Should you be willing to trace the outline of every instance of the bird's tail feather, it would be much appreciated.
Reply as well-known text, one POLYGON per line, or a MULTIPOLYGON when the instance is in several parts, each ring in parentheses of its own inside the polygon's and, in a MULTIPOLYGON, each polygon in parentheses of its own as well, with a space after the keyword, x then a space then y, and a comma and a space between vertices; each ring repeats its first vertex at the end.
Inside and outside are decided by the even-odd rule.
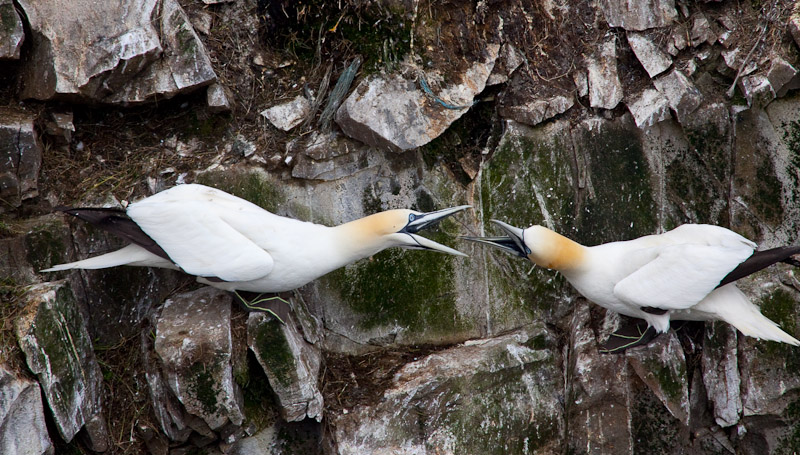
POLYGON ((131 244, 116 251, 70 263, 60 264, 47 269, 41 270, 41 272, 51 272, 75 269, 99 269, 113 267, 123 265, 171 268, 178 269, 173 263, 162 258, 135 244, 131 244))
POLYGON ((760 339, 787 343, 795 346, 800 345, 800 341, 785 332, 774 322, 763 315, 757 306, 750 301, 733 283, 717 289, 692 309, 707 313, 716 319, 722 320, 732 325, 745 335, 760 339))

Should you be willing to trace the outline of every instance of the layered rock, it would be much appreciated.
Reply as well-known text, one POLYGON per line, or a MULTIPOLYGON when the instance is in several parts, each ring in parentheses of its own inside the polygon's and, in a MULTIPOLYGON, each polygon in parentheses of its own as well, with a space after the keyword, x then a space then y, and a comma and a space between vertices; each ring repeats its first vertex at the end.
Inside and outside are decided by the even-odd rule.
POLYGON ((0 30, 0 60, 7 59, 19 59, 22 45, 25 38, 23 24, 15 8, 12 0, 2 0, 0 3, 0 23, 2 27, 0 30))
POLYGON ((416 82, 397 75, 370 77, 361 82, 346 99, 336 113, 335 121, 346 135, 375 147, 403 151, 419 147, 426 144, 438 136, 451 124, 464 114, 472 104, 475 96, 483 90, 498 56, 499 45, 489 43, 481 60, 473 62, 463 74, 459 74, 454 82, 448 85, 436 86, 429 79, 431 75, 418 74, 416 82), (438 88, 435 92, 429 88, 430 94, 424 89, 431 86, 438 88))
POLYGON ((38 195, 38 181, 42 158, 42 147, 34 123, 36 119, 34 115, 24 111, 6 108, 0 110, 0 214, 6 209, 19 207, 22 202, 38 195))
POLYGON ((5 454, 30 455, 54 454, 54 448, 47 431, 39 384, 34 381, 18 377, 0 365, 0 451, 5 454))
POLYGON ((26 294, 27 312, 16 321, 16 330, 20 347, 24 353, 28 367, 37 377, 61 437, 66 441, 71 441, 82 428, 86 430, 86 441, 93 450, 103 452, 109 448, 108 436, 102 402, 102 373, 95 357, 91 340, 74 294, 67 282, 54 282, 35 286, 26 294))
MULTIPOLYGON (((165 303, 157 323, 154 349, 160 358, 162 375, 170 390, 183 406, 189 415, 199 417, 209 430, 218 430, 229 423, 240 425, 243 420, 241 391, 233 379, 232 360, 232 344, 230 323, 231 295, 207 286, 193 292, 178 295, 165 303)), ((159 388, 157 384, 151 385, 151 389, 159 388)), ((154 398, 162 394, 154 393, 154 398)), ((209 433, 201 430, 197 433, 209 433)))
POLYGON ((75 98, 90 102, 127 103, 142 102, 157 96, 168 97, 211 83, 216 77, 203 46, 179 4, 173 0, 145 0, 132 4, 76 0, 67 6, 57 2, 20 1, 31 28, 32 49, 22 68, 24 87, 21 97, 43 100, 55 98, 75 98), (107 21, 108 16, 118 18, 114 21, 107 21), (60 18, 56 21, 49 19, 56 16, 60 18))

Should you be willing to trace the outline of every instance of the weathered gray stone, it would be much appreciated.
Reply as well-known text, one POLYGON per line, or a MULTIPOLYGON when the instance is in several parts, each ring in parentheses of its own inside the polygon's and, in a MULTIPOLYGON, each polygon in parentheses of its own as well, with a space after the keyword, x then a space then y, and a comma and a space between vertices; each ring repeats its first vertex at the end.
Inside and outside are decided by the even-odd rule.
POLYGON ((674 0, 649 0, 642 2, 632 2, 625 0, 602 0, 599 4, 607 22, 610 27, 621 27, 626 30, 638 31, 670 25, 677 17, 674 0))
POLYGON ((104 424, 97 425, 97 419, 104 420, 101 400, 103 391, 101 371, 95 357, 90 337, 71 288, 66 282, 41 283, 32 287, 25 298, 27 302, 27 312, 16 321, 16 331, 20 347, 24 353, 28 367, 37 376, 59 432, 65 441, 71 441, 78 431, 87 424, 87 432, 92 432, 88 439, 94 449, 108 447, 108 435, 104 424))
MULTIPOLYGON (((156 330, 155 351, 161 359, 163 375, 171 391, 181 402, 189 414, 199 417, 212 430, 217 430, 229 423, 240 425, 243 419, 241 390, 233 380, 231 361, 232 346, 230 322, 231 308, 231 295, 208 286, 192 292, 181 294, 166 302, 157 323, 156 330)), ((186 424, 199 433, 202 428, 192 424, 187 417, 186 424)))
POLYGON ((24 87, 21 97, 45 100, 55 97, 76 97, 88 100, 112 103, 132 103, 145 101, 157 96, 169 97, 210 83, 216 78, 204 48, 179 4, 174 0, 140 0, 132 4, 116 2, 96 2, 89 0, 74 0, 68 4, 61 2, 24 0, 19 2, 27 17, 32 31, 31 57, 25 61, 22 71, 24 87))
POLYGON ((629 363, 639 377, 665 406, 673 416, 684 425, 689 425, 689 393, 687 368, 682 346, 673 331, 661 335, 644 349, 632 349, 626 352, 629 363))
POLYGON ((797 45, 800 46, 800 10, 794 9, 792 13, 788 19, 788 29, 794 40, 797 45))
POLYGON ((656 43, 652 41, 646 33, 636 32, 627 32, 627 38, 628 42, 637 58, 651 78, 655 77, 668 69, 672 65, 672 60, 669 55, 660 49, 656 43))
POLYGON ((724 428, 738 423, 742 412, 741 387, 741 380, 739 372, 737 342, 738 335, 735 329, 726 324, 720 322, 707 325, 706 340, 701 361, 704 382, 709 401, 713 406, 713 414, 717 423, 724 428))
POLYGON ((231 109, 231 100, 232 96, 227 88, 217 82, 208 87, 207 92, 207 103, 210 112, 218 113, 223 112, 229 112, 231 109))
POLYGON ((679 122, 683 123, 684 120, 699 107, 703 100, 703 96, 694 84, 679 70, 673 68, 673 70, 653 80, 656 89, 666 97, 671 107, 676 114, 679 122))
POLYGON ((575 104, 574 98, 561 95, 557 95, 550 98, 544 99, 535 99, 523 104, 518 104, 500 109, 501 115, 521 123, 533 126, 558 115, 565 112, 575 104))
POLYGON ((320 421, 322 417, 323 399, 317 384, 321 360, 321 354, 319 348, 305 341, 302 334, 298 331, 293 318, 282 323, 277 320, 262 313, 250 313, 247 324, 248 332, 248 344, 269 378, 270 384, 280 403, 284 419, 288 421, 297 421, 310 418, 320 421))
POLYGON ((76 131, 73 122, 73 116, 72 112, 51 112, 49 121, 46 122, 46 126, 45 133, 52 138, 55 143, 59 145, 64 145, 69 144, 72 138, 72 134, 76 131))
POLYGON ((311 108, 311 104, 305 96, 300 95, 288 102, 274 106, 261 112, 261 114, 277 128, 286 131, 290 130, 302 122, 308 115, 311 108))
POLYGON ((16 376, 0 365, 0 453, 18 455, 31 455, 54 454, 54 449, 47 431, 41 396, 41 391, 38 383, 16 376))
POLYGON ((776 95, 768 78, 762 74, 758 73, 739 78, 739 85, 747 101, 749 107, 760 108, 765 106, 775 99, 776 95))
POLYGON ((616 107, 623 97, 623 89, 617 71, 616 46, 616 39, 613 36, 605 41, 599 55, 587 62, 590 106, 598 108, 611 109, 616 107))
POLYGON ((34 126, 35 116, 23 111, 11 109, 0 109, 0 202, 0 214, 4 207, 16 208, 25 200, 38 195, 38 179, 42 158, 42 148, 34 126))
POLYGON ((440 454, 482 453, 551 453, 561 449, 563 430, 563 411, 558 396, 553 394, 563 379, 558 371, 558 360, 551 349, 552 337, 541 329, 533 328, 490 339, 472 341, 425 357, 405 365, 394 377, 391 385, 377 404, 357 406, 332 418, 337 454, 425 454, 434 446, 440 454))
POLYGON ((698 13, 693 19, 689 37, 692 46, 695 47, 705 43, 709 44, 713 44, 717 41, 718 37, 712 28, 712 27, 705 15, 698 13))
POLYGON ((738 73, 740 77, 751 74, 758 69, 757 63, 752 59, 745 62, 748 51, 737 47, 732 49, 723 51, 721 53, 726 66, 732 70, 731 74, 733 75, 738 73), (740 70, 740 69, 744 64, 744 68, 740 70))
MULTIPOLYGON (((473 63, 453 84, 433 91, 441 100, 455 106, 467 106, 459 109, 447 109, 428 96, 417 84, 398 75, 366 77, 346 99, 336 113, 335 121, 348 136, 370 145, 397 151, 404 151, 422 146, 440 135, 451 124, 465 113, 476 95, 483 90, 498 56, 499 45, 488 44, 482 60, 473 63)), ((434 86, 431 75, 427 75, 427 83, 434 86)))
POLYGON ((632 115, 638 128, 646 128, 671 117, 669 102, 665 96, 657 90, 652 88, 647 88, 639 94, 626 103, 628 108, 632 115))
POLYGON ((0 0, 0 60, 5 59, 19 59, 22 46, 25 36, 22 21, 16 11, 12 0, 0 0))
POLYGON ((771 59, 771 64, 767 71, 766 76, 769 81, 771 86, 777 97, 783 97, 789 90, 793 89, 800 88, 800 81, 798 75, 798 71, 794 66, 778 55, 774 55, 771 59))

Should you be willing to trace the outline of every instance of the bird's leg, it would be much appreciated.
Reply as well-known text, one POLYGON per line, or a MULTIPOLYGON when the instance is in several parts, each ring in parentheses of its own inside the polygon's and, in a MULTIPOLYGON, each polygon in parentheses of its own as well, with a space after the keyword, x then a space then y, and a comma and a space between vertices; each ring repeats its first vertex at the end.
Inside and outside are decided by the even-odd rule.
POLYGON ((634 323, 629 323, 622 326, 616 331, 612 333, 600 349, 599 352, 604 354, 621 353, 630 348, 646 344, 655 338, 658 334, 655 328, 648 325, 646 321, 640 320, 634 323))
POLYGON ((263 294, 259 294, 254 298, 249 300, 242 296, 238 291, 234 291, 234 293, 238 299, 239 302, 247 312, 258 311, 269 313, 282 323, 285 323, 284 319, 288 316, 291 309, 289 302, 278 296, 262 298, 263 294), (280 317, 279 313, 283 315, 285 317, 280 317))

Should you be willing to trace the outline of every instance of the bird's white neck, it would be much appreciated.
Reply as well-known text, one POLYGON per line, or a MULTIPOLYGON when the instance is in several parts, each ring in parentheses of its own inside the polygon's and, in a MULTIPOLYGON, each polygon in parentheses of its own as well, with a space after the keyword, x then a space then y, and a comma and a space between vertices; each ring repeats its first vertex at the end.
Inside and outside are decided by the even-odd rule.
POLYGON ((396 226, 391 223, 387 223, 386 216, 382 213, 378 213, 331 228, 331 239, 334 243, 334 248, 338 253, 338 257, 343 265, 371 256, 386 248, 393 246, 386 235, 400 230, 404 226, 396 226))

